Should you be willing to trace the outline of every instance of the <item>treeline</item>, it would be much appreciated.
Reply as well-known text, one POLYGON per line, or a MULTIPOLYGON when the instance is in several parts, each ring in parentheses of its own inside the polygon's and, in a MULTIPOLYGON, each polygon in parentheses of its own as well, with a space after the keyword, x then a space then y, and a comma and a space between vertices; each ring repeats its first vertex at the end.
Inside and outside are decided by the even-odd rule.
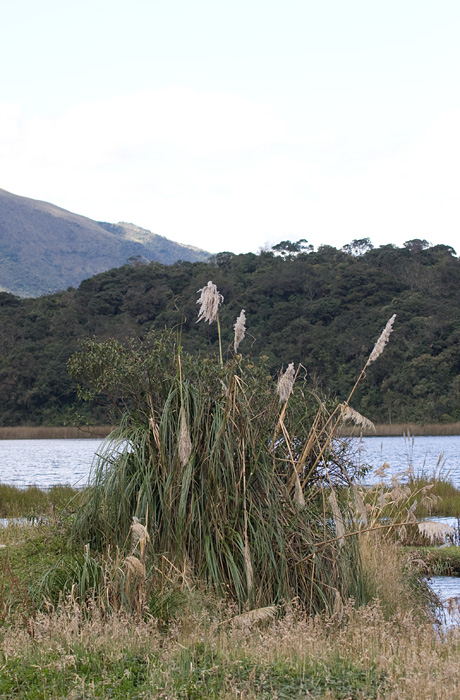
POLYGON ((197 291, 212 280, 225 297, 220 313, 224 353, 232 355, 233 325, 242 307, 247 313, 247 335, 239 350, 247 356, 266 355, 273 374, 290 362, 301 363, 308 374, 306 380, 341 399, 346 397, 383 327, 393 313, 397 314, 391 341, 378 363, 372 365, 354 398, 353 407, 377 422, 450 422, 460 420, 460 261, 451 247, 440 245, 430 247, 425 241, 408 241, 402 249, 389 244, 375 249, 366 238, 339 250, 325 245, 315 251, 303 241, 293 243, 286 241, 258 254, 219 253, 208 262, 181 262, 168 266, 153 262, 145 265, 140 262, 99 274, 64 292, 25 300, 6 293, 0 293, 0 425, 61 425, 73 422, 77 413, 92 423, 108 420, 103 405, 92 408, 77 402, 75 382, 67 375, 66 364, 82 337, 127 339, 134 337, 142 339, 150 329, 176 328, 184 347, 191 352, 216 352, 217 326, 197 323, 197 291))

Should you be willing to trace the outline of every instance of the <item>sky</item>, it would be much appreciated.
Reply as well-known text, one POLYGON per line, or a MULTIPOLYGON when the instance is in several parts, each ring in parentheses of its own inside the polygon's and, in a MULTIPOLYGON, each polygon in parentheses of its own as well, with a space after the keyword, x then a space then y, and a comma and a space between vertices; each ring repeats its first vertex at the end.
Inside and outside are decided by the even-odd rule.
POLYGON ((254 252, 283 240, 305 239, 311 244, 341 247, 355 239, 370 238, 375 246, 421 238, 460 249, 460 3, 456 0, 276 0, 81 0, 73 4, 55 0, 3 0, 0 37, 0 188, 18 195, 43 200, 98 221, 127 221, 177 241, 211 251, 254 252))

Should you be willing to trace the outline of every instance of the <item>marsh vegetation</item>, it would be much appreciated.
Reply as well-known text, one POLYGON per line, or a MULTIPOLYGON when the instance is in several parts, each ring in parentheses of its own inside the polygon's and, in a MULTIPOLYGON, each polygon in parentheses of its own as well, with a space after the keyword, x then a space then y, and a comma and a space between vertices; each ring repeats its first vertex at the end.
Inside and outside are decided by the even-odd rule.
POLYGON ((433 484, 385 482, 364 490, 355 483, 362 474, 337 432, 346 420, 362 426, 369 421, 350 406, 356 389, 388 344, 395 317, 389 319, 344 402, 324 399, 309 382, 304 367, 288 364, 274 380, 265 362, 247 359, 239 352, 246 333, 244 312, 236 319, 233 352, 225 362, 218 313, 222 299, 211 282, 200 291, 200 318, 216 324, 220 350, 215 357, 198 357, 183 351, 180 333, 151 333, 143 343, 86 340, 70 362, 69 371, 80 380, 80 394, 87 399, 101 398, 111 404, 117 425, 98 454, 90 485, 67 503, 65 510, 50 507, 38 527, 11 525, 2 532, 0 604, 2 671, 0 690, 4 697, 233 698, 239 697, 398 698, 457 698, 460 678, 457 666, 451 671, 459 643, 456 635, 435 630, 436 600, 421 579, 419 564, 407 557, 401 544, 432 539, 432 531, 419 526, 416 509, 434 504, 433 484))

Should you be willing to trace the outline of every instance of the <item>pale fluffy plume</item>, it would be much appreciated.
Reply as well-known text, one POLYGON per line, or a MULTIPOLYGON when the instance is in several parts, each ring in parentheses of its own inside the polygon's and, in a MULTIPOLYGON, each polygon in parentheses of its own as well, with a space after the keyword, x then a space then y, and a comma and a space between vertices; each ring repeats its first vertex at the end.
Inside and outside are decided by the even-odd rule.
POLYGON ((363 428, 365 430, 371 430, 375 431, 375 426, 372 421, 361 415, 360 413, 349 406, 347 406, 344 410, 342 414, 342 421, 350 421, 359 427, 363 428))
POLYGON ((139 559, 132 555, 129 555, 124 561, 125 566, 130 573, 141 578, 145 578, 145 567, 139 559))
POLYGON ((299 476, 297 472, 296 473, 295 488, 294 501, 300 506, 305 506, 305 500, 302 489, 299 476))
POLYGON ((449 525, 442 523, 430 521, 425 521, 418 524, 419 533, 428 538, 432 544, 438 541, 444 542, 448 536, 454 535, 454 529, 449 525))
POLYGON ((332 488, 329 497, 329 501, 331 505, 332 510, 335 522, 336 531, 336 535, 339 540, 339 546, 342 546, 344 542, 345 529, 344 528, 343 519, 336 497, 335 493, 332 488))
POLYGON ((279 396, 280 402, 285 402, 288 398, 292 390, 294 384, 295 374, 294 367, 294 363, 290 363, 287 369, 284 373, 280 378, 278 382, 277 392, 279 396))
POLYGON ((242 309, 239 316, 234 326, 234 351, 236 355, 238 347, 242 340, 244 339, 246 330, 245 324, 246 320, 245 311, 246 310, 242 309))
POLYGON ((187 425, 185 412, 183 407, 181 410, 181 416, 180 431, 178 451, 179 453, 179 458, 181 466, 184 467, 187 463, 190 457, 192 450, 192 445, 187 425))
POLYGON ((132 547, 132 551, 134 551, 138 543, 145 544, 151 540, 146 527, 140 523, 136 517, 133 517, 133 522, 131 526, 132 547))
POLYGON ((198 316, 197 323, 201 320, 208 321, 210 324, 217 319, 218 309, 224 298, 218 291, 216 285, 211 282, 213 281, 208 281, 208 284, 196 293, 200 293, 200 297, 196 303, 201 305, 198 316))
POLYGON ((237 626, 250 626, 255 623, 269 620, 273 620, 276 614, 277 608, 276 606, 267 606, 269 607, 260 608, 252 610, 234 617, 224 622, 230 622, 237 626))
POLYGON ((386 325, 384 329, 376 343, 372 351, 366 364, 366 368, 368 366, 378 358, 383 351, 387 343, 388 343, 394 321, 396 317, 395 313, 389 320, 386 325))

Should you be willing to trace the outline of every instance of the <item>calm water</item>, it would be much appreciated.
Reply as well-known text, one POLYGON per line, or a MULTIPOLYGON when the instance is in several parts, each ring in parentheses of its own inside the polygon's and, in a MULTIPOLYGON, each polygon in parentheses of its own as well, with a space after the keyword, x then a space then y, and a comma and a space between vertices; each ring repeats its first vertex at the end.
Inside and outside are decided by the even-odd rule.
POLYGON ((460 626, 460 578, 451 576, 433 576, 429 581, 430 585, 439 598, 443 605, 443 617, 442 621, 446 627, 460 626))
POLYGON ((58 484, 69 484, 80 487, 86 485, 94 456, 101 443, 100 439, 47 439, 32 440, 0 440, 0 482, 20 487, 24 487, 32 484, 45 488, 58 484))
POLYGON ((424 472, 429 475, 439 472, 450 479, 456 487, 460 489, 460 436, 418 436, 410 439, 399 437, 368 437, 355 441, 356 456, 361 464, 369 464, 376 468, 380 467, 385 462, 390 465, 390 473, 395 474, 405 471, 411 466, 417 474, 424 472))
MULTIPOLYGON (((82 486, 87 482, 93 458, 101 443, 100 439, 53 440, 0 440, 0 483, 6 483, 22 487, 32 484, 45 488, 57 484, 69 484, 82 486)), ((412 465, 416 473, 423 471, 430 474, 442 468, 442 473, 449 476, 455 485, 460 489, 460 436, 450 436, 430 437, 424 436, 408 439, 401 437, 368 437, 361 440, 353 439, 352 444, 360 463, 379 467, 386 461, 390 466, 390 473, 398 473, 405 470, 412 465)), ((370 482, 373 478, 369 476, 365 479, 370 482)))

